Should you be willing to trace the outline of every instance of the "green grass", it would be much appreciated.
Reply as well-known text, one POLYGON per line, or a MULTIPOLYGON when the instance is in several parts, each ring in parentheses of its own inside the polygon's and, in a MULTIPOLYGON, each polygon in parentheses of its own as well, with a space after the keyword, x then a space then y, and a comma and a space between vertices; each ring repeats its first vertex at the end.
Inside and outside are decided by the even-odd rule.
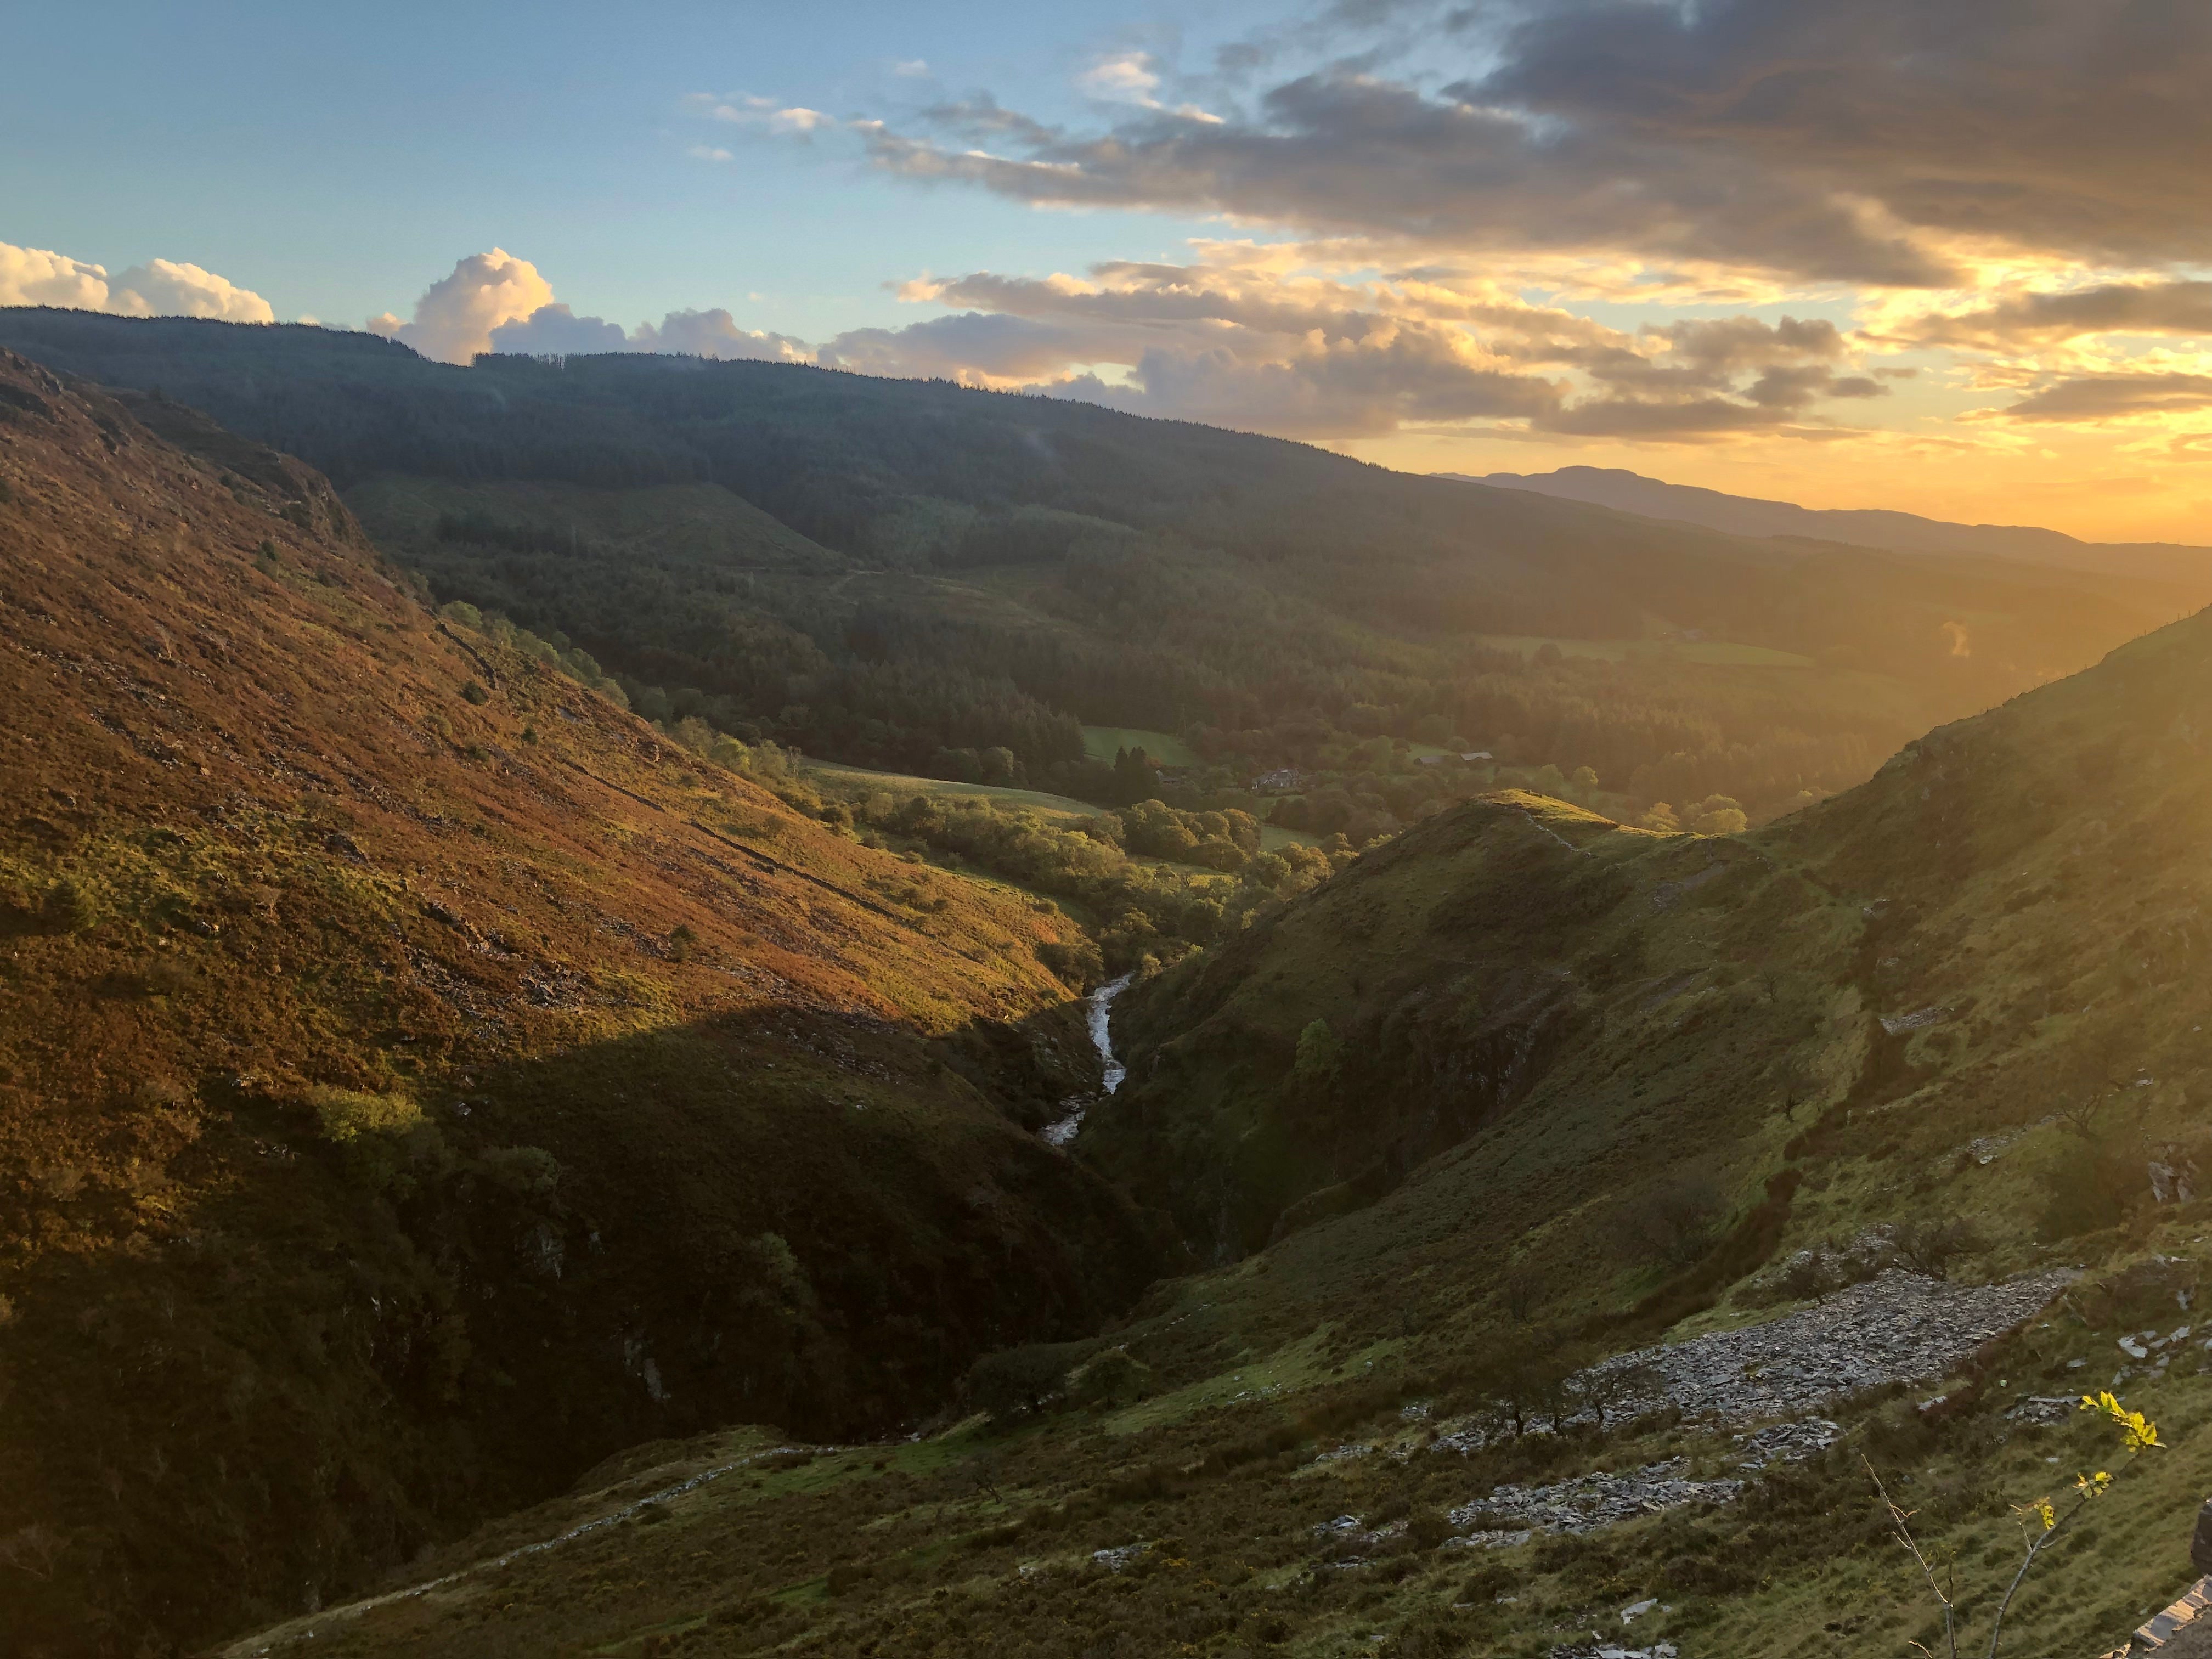
POLYGON ((858 766, 809 760, 800 769, 819 787, 828 787, 842 796, 881 789, 902 796, 915 794, 969 799, 983 799, 1028 808, 1047 816, 1066 818, 1097 817, 1107 809, 1089 803, 1048 793, 1013 787, 957 782, 914 775, 878 771, 858 766))
POLYGON ((1717 641, 1683 642, 1663 641, 1596 640, 1542 636, 1484 635, 1480 641, 1488 647, 1532 655, 1546 644, 1556 646, 1564 656, 1611 660, 1663 659, 1712 665, 1808 669, 1816 665, 1810 657, 1767 647, 1717 641))
POLYGON ((1183 768, 1200 764, 1199 758, 1181 739, 1165 732, 1136 728, 1116 728, 1087 726, 1083 728, 1086 753, 1093 758, 1111 761, 1119 749, 1142 747, 1155 763, 1183 768))

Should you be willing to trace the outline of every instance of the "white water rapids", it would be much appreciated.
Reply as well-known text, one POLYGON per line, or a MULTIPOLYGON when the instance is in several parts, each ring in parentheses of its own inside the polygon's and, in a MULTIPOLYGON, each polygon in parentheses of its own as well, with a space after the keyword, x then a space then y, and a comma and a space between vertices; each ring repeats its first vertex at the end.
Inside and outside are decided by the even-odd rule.
MULTIPOLYGON (((1126 1066, 1117 1060, 1112 1047, 1109 1027, 1111 1005, 1115 998, 1131 984, 1133 975, 1126 975, 1100 986, 1087 998, 1086 1018, 1090 1035, 1103 1065, 1103 1093, 1111 1095, 1126 1077, 1126 1066)), ((1079 1095, 1066 1103, 1067 1115, 1042 1129, 1042 1139, 1054 1146, 1064 1146, 1073 1139, 1080 1127, 1091 1097, 1079 1095)))

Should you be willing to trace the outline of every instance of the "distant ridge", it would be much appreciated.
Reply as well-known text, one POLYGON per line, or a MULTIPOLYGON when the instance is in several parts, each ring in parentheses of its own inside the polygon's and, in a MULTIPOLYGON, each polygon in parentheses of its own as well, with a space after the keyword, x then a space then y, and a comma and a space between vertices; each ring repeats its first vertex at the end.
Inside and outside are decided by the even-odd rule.
POLYGON ((1623 469, 1576 465, 1543 474, 1435 475, 1462 482, 1523 490, 1747 537, 1811 538, 1912 552, 1990 556, 2069 568, 2162 579, 2200 578, 2212 564, 2212 548, 2167 543, 2096 544, 2040 527, 1956 524, 1902 512, 1878 509, 1811 509, 1790 502, 1740 496, 1700 487, 1669 483, 1623 469))

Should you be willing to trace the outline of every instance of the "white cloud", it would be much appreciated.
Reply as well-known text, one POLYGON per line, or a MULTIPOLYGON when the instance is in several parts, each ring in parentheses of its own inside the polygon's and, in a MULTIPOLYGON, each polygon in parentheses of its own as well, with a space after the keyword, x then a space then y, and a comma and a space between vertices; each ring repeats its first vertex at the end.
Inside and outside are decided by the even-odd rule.
POLYGON ((250 323, 272 323, 274 310, 264 298, 195 264, 156 258, 124 271, 112 282, 106 309, 131 316, 178 315, 250 323))
POLYGON ((1104 58, 1077 77, 1077 85, 1088 94, 1105 101, 1134 104, 1147 108, 1158 107, 1156 94, 1162 80, 1151 54, 1140 52, 1128 52, 1104 58))
POLYGON ((695 159, 715 162, 727 162, 733 159, 732 153, 726 148, 702 144, 690 146, 687 153, 695 159))
POLYGON ((688 310, 668 313, 659 327, 642 322, 633 334, 629 349, 726 359, 745 359, 811 362, 816 360, 814 349, 803 342, 785 335, 739 329, 728 311, 719 308, 703 311, 688 310))
MULTIPOLYGON (((1157 60, 1151 53, 1132 51, 1108 56, 1076 77, 1076 85, 1090 97, 1103 102, 1124 104, 1155 112, 1170 112, 1169 106, 1156 95, 1163 82, 1157 60)), ((1201 124, 1221 125, 1220 118, 1188 103, 1175 106, 1171 113, 1201 124)))
POLYGON ((533 265, 496 247, 459 260, 452 274, 434 283, 415 304, 412 320, 404 323, 390 312, 368 320, 368 331, 404 343, 425 356, 465 365, 478 352, 490 349, 492 331, 505 324, 528 319, 555 302, 552 289, 533 265))
POLYGON ((832 118, 822 112, 803 106, 794 106, 776 111, 769 118, 769 124, 772 130, 783 132, 807 134, 830 122, 832 118))
POLYGON ((195 264, 155 258, 111 278, 104 267, 52 252, 0 243, 0 306, 51 306, 134 316, 179 315, 256 323, 274 321, 273 309, 262 297, 195 264))
POLYGON ((90 310, 105 310, 108 290, 104 268, 51 252, 0 243, 0 306, 50 306, 90 310))
POLYGON ((927 76, 931 73, 930 67, 926 59, 912 59, 893 63, 891 72, 896 76, 908 78, 921 78, 927 76))

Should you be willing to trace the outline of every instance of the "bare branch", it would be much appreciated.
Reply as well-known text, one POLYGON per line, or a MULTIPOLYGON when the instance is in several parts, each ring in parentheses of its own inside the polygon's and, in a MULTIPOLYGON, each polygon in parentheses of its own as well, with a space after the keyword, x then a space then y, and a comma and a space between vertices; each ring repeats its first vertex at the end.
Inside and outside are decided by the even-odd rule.
MULTIPOLYGON (((1904 1510, 1892 1499, 1882 1480, 1863 1451, 1861 1459, 1885 1507, 1894 1536, 1913 1558, 1929 1583, 1931 1592, 1943 1609, 1947 1650, 1950 1659, 1957 1659, 1958 1651, 1954 1604, 1945 1594, 1932 1567, 1912 1536, 1908 1523, 1913 1512, 1904 1510)), ((1921 1646, 1921 1651, 1927 1655, 1928 1650, 1921 1646)))

